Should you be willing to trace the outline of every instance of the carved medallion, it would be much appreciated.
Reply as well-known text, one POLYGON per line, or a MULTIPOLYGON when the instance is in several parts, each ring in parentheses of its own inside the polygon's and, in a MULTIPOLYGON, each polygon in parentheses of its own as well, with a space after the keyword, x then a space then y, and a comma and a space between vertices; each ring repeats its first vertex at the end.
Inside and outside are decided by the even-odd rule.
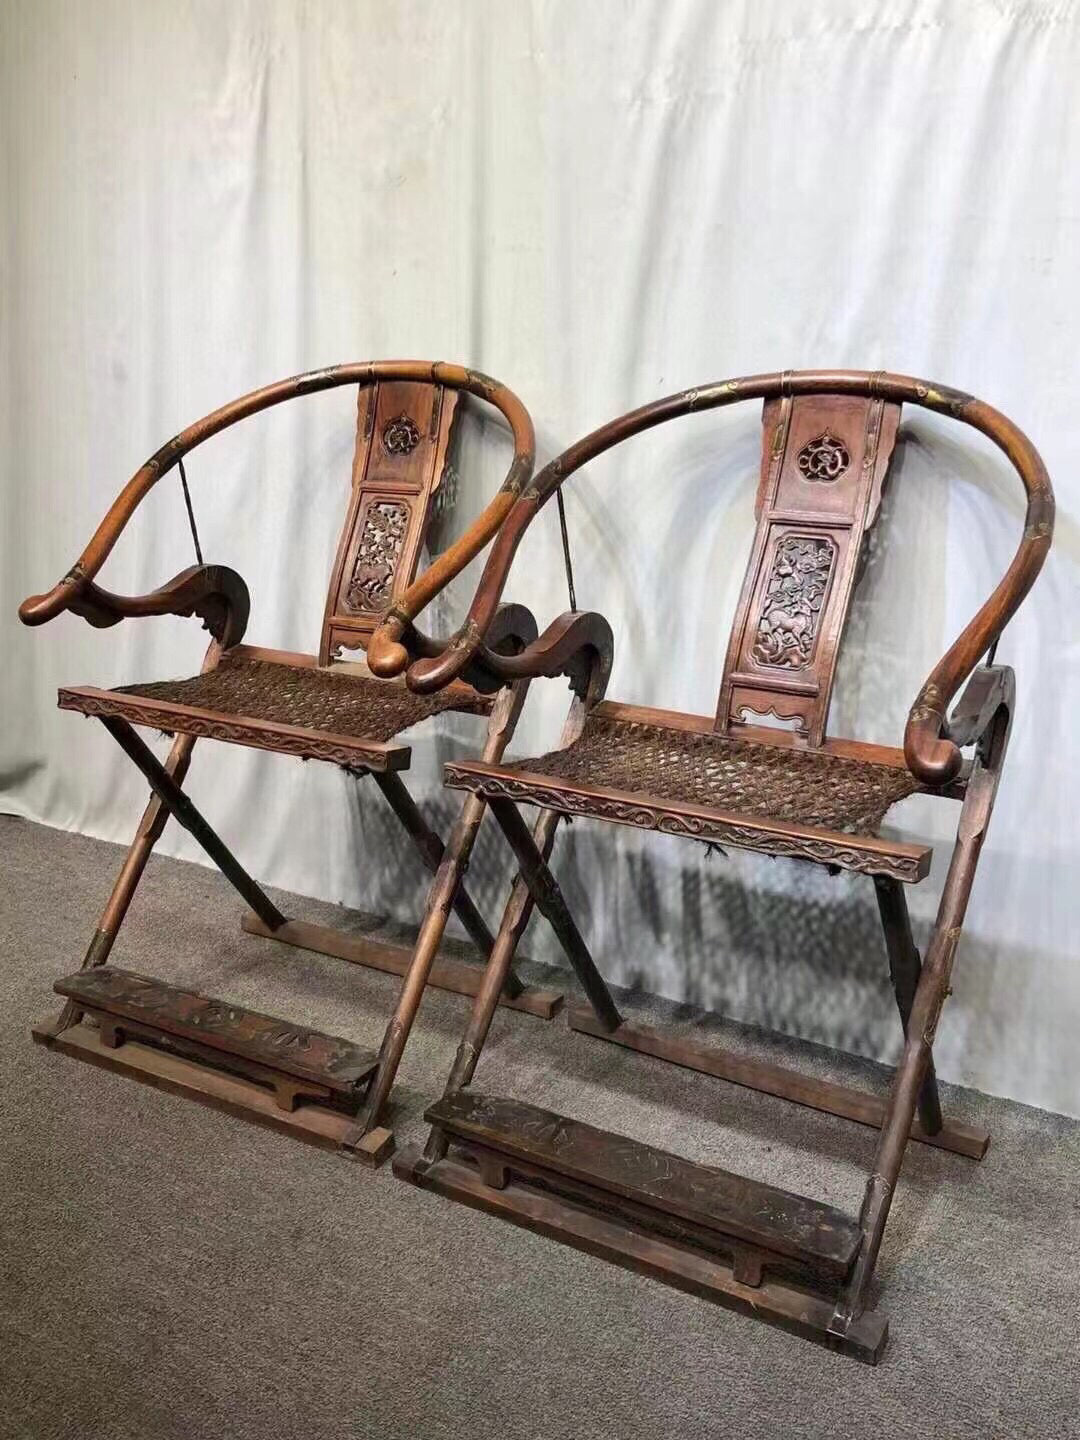
POLYGON ((835 559, 835 548, 829 538, 789 535, 783 537, 776 546, 759 618, 752 653, 753 660, 760 665, 791 669, 803 668, 809 662, 818 630, 821 613, 835 559))
POLYGON ((811 481, 830 482, 838 480, 850 466, 850 455, 844 444, 827 432, 809 442, 801 449, 797 457, 797 465, 804 478, 811 481))
POLYGON ((402 414, 387 423, 382 434, 383 445, 387 453, 394 456, 403 456, 409 454, 420 441, 420 433, 418 427, 408 415, 402 414))
POLYGON ((346 595, 346 602, 354 610, 379 613, 389 605, 392 597, 394 577, 406 538, 410 513, 408 504, 394 499, 369 502, 365 515, 353 569, 346 595))

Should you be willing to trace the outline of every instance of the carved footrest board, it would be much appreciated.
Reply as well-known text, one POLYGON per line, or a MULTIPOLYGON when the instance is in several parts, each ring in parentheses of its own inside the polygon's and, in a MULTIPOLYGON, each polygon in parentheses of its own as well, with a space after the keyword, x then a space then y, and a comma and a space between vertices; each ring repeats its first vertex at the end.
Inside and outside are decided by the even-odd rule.
POLYGON ((303 1104, 291 1113, 280 1108, 274 1095, 258 1083, 138 1041, 129 1041, 116 1048, 107 1045, 100 1029, 83 1022, 62 1029, 59 1022, 34 1027, 32 1034, 37 1043, 68 1056, 138 1081, 158 1090, 185 1098, 319 1147, 347 1155, 371 1167, 381 1164, 393 1150, 393 1135, 382 1127, 359 1136, 352 1117, 319 1104, 303 1104))
POLYGON ((516 1100, 486 1097, 463 1090, 430 1106, 425 1117, 478 1158, 482 1174, 496 1184, 506 1183, 509 1172, 538 1180, 576 1198, 589 1199, 651 1231, 734 1256, 735 1269, 747 1277, 760 1276, 763 1268, 803 1271, 838 1283, 848 1274, 862 1238, 857 1222, 836 1208, 718 1168, 699 1164, 677 1155, 516 1100))
POLYGON ((98 1021, 102 1046, 113 1050, 132 1040, 229 1072, 269 1088, 279 1109, 292 1113, 300 1101, 313 1101, 351 1117, 356 1112, 377 1057, 343 1038, 326 1035, 291 1023, 117 968, 101 967, 81 971, 56 983, 54 989, 98 1021))
POLYGON ((550 1238, 718 1304, 758 1318, 870 1364, 877 1364, 888 1340, 888 1320, 874 1312, 863 1313, 841 1340, 828 1333, 835 1299, 816 1295, 769 1275, 753 1285, 741 1277, 735 1265, 720 1257, 649 1231, 622 1216, 512 1176, 503 1178, 488 1160, 483 1171, 452 1153, 441 1161, 426 1161, 419 1147, 412 1146, 396 1155, 392 1166, 396 1177, 550 1238))

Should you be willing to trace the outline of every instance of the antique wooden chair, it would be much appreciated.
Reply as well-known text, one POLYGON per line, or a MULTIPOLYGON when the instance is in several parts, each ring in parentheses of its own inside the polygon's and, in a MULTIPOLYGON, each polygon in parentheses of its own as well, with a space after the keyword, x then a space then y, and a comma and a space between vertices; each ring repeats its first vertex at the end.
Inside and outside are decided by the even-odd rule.
MULTIPOLYGON (((517 544, 538 509, 585 463, 623 440, 669 419, 749 399, 764 400, 764 434, 756 534, 727 653, 716 716, 692 715, 602 700, 611 661, 602 620, 581 616, 574 699, 559 749, 533 760, 449 764, 446 783, 487 800, 521 866, 443 1097, 426 1112, 432 1127, 425 1149, 408 1148, 393 1163, 400 1177, 875 1362, 887 1338, 886 1320, 867 1307, 868 1289, 908 1138, 979 1159, 989 1140, 985 1131, 943 1118, 930 1054, 1009 737, 1014 698, 1013 671, 993 661, 998 637, 1037 575, 1052 540, 1053 496, 1045 468, 1029 440, 1003 415, 965 394, 894 374, 837 371, 772 374, 701 386, 636 410, 582 439, 540 473, 501 525, 465 627, 442 657, 426 656, 395 617, 373 639, 368 657, 383 674, 404 667, 417 693, 453 682, 489 627, 517 544), (576 814, 872 876, 906 1043, 887 1099, 623 1020, 546 863, 559 819, 576 814), (572 1029, 879 1129, 876 1153, 858 1218, 823 1203, 668 1153, 517 1100, 478 1094, 469 1089, 509 964, 533 902, 552 924, 591 1003, 568 1011, 572 1029), (994 593, 932 672, 909 714, 903 750, 825 736, 839 646, 868 533, 875 522, 904 401, 956 418, 988 435, 1012 461, 1027 491, 1027 521, 1016 557, 994 593), (957 837, 925 963, 914 946, 903 887, 927 876, 931 848, 878 835, 888 807, 918 790, 960 802, 957 837), (516 807, 521 802, 540 810, 531 833, 516 807)), ((506 680, 532 675, 529 649, 496 662, 506 680)))
MULTIPOLYGON (((98 717, 144 775, 153 793, 80 971, 55 984, 66 1003, 58 1019, 33 1031, 39 1043, 375 1164, 391 1152, 393 1136, 379 1123, 426 982, 473 995, 484 973, 478 966, 436 955, 452 907, 481 953, 490 951, 493 937, 461 884, 486 803, 469 796, 445 846, 428 826, 400 778, 411 757, 398 733, 444 710, 487 716, 484 760, 497 763, 516 723, 525 688, 485 669, 484 654, 521 649, 537 637, 532 616, 521 606, 502 606, 483 648, 437 696, 415 696, 400 682, 375 680, 364 663, 338 660, 342 651, 361 651, 396 597, 415 614, 484 546, 533 473, 534 437, 529 413, 508 389, 480 374, 447 364, 387 362, 344 365, 280 381, 223 407, 170 440, 134 474, 74 567, 49 593, 26 599, 19 612, 26 625, 40 625, 69 609, 100 628, 137 615, 198 615, 213 636, 200 674, 190 678, 106 690, 84 686, 59 691, 60 707, 98 717), (286 918, 229 851, 181 789, 197 736, 331 763, 374 780, 434 875, 417 943, 412 952, 286 918), (231 569, 203 563, 183 458, 206 439, 271 405, 345 384, 358 387, 358 423, 349 502, 331 579, 318 656, 242 645, 250 604, 245 582, 231 569), (169 815, 187 828, 251 907, 245 930, 406 977, 377 1056, 353 1044, 106 964, 145 865, 169 815), (513 432, 514 456, 499 498, 472 529, 414 579, 447 460, 459 398, 466 391, 500 410, 513 432), (175 468, 182 484, 198 563, 150 594, 127 598, 100 589, 95 578, 136 507, 158 481, 175 468), (132 727, 161 730, 176 737, 162 764, 132 727)), ((526 986, 507 971, 501 1002, 547 1019, 561 1003, 559 992, 526 986)), ((409 642, 419 653, 438 653, 442 647, 409 625, 409 642)))

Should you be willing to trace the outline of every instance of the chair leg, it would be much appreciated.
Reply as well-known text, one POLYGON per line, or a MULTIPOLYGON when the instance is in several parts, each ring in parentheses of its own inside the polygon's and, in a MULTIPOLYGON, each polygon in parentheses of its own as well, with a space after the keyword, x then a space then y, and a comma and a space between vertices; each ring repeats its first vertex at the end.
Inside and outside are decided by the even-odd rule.
POLYGON ((552 926, 599 1019, 607 1031, 615 1031, 621 1023, 621 1016, 577 926, 555 879, 514 803, 504 798, 491 796, 488 803, 515 854, 522 874, 537 907, 552 926))
POLYGON ((235 858, 166 769, 127 721, 115 716, 101 716, 102 722, 144 775, 168 812, 197 840, 222 872, 264 922, 275 929, 284 924, 286 918, 235 858))
MULTIPOLYGON (((81 970, 105 965, 153 849, 163 830, 170 813, 157 794, 153 791, 82 963, 81 970)), ((163 768, 178 786, 182 785, 188 769, 196 737, 189 735, 177 735, 174 739, 163 768)), ((65 1004, 55 1027, 57 1034, 78 1023, 84 1012, 70 999, 65 1004)))
MULTIPOLYGON (((468 795, 441 856, 428 896, 410 966, 403 982, 395 1012, 388 1025, 379 1051, 378 1064, 352 1134, 363 1135, 379 1125, 415 1017, 418 1009, 482 821, 488 804, 480 795, 468 795)), ((502 691, 492 711, 482 758, 488 763, 498 763, 513 734, 527 691, 527 686, 519 683, 502 691)))
MULTIPOLYGON (((915 944, 903 884, 889 877, 876 876, 874 883, 888 954, 890 974, 905 1036, 908 1031, 912 1007, 921 971, 921 961, 915 944)), ((942 1131, 943 1121, 932 1056, 928 1061, 926 1076, 919 1094, 918 1111, 920 1125, 927 1135, 937 1135, 942 1131)))
MULTIPOLYGON (((445 853, 443 842, 427 824, 400 777, 394 772, 373 772, 372 776, 406 831, 413 840, 419 853, 430 871, 436 873, 445 853)), ((453 908, 479 951, 486 958, 491 954, 494 938, 482 916, 461 884, 453 897, 453 908)), ((512 999, 522 991, 522 982, 511 972, 507 972, 504 989, 512 999)))
POLYGON ((958 833, 926 959, 919 978, 909 1016, 903 1056, 895 1074, 888 1105, 860 1215, 862 1242, 853 1270, 837 1304, 829 1329, 831 1335, 841 1340, 864 1309, 915 1111, 932 1059, 932 1047, 940 1015, 949 991, 954 960, 979 857, 993 807, 1009 726, 1009 712, 1002 710, 997 716, 970 779, 959 820, 958 833))
POLYGON ((470 795, 466 801, 451 834, 430 890, 409 970, 404 979, 395 1012, 387 1027, 379 1053, 377 1066, 355 1128, 357 1134, 362 1135, 377 1126, 390 1092, 402 1054, 426 987, 429 973, 442 940, 452 903, 474 843, 486 806, 481 797, 470 795))
MULTIPOLYGON (((479 991, 476 996, 464 1036, 458 1048, 444 1091, 445 1097, 454 1094, 471 1082, 518 945, 530 919, 534 903, 531 892, 520 872, 515 878, 479 991)), ((545 863, 551 851, 560 817, 555 811, 543 810, 533 827, 532 840, 545 863)), ((445 1132, 433 1126, 424 1151, 424 1161, 433 1162, 443 1158, 449 1148, 445 1132)))

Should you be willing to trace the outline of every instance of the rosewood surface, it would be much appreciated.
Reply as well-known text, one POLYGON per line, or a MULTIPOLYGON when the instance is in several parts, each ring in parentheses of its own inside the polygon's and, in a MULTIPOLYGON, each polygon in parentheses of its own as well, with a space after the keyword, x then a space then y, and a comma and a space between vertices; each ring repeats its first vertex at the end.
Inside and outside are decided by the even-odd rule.
POLYGON ((464 1144, 497 1153, 512 1167, 523 1162, 537 1171, 550 1171, 690 1223, 693 1227, 727 1236, 844 1276, 850 1268, 860 1243, 857 1223, 838 1209, 717 1168, 685 1160, 674 1154, 516 1100, 484 1096, 467 1091, 443 1098, 426 1111, 426 1118, 464 1144))
MULTIPOLYGON (((888 372, 807 371, 745 377, 687 390, 637 409, 584 437, 545 467, 502 520, 468 615, 452 641, 437 653, 393 622, 373 634, 368 657, 380 675, 402 674, 417 693, 435 692, 476 663, 515 679, 568 674, 576 696, 559 751, 514 763, 461 761, 447 767, 447 783, 487 800, 520 866, 476 1001, 424 1148, 399 1155, 394 1172, 411 1182, 790 1328, 873 1363, 880 1357, 888 1329, 870 1308, 871 1281, 907 1143, 911 1138, 978 1160, 989 1142, 986 1132, 943 1115, 933 1068, 932 1048, 1002 767, 1016 697, 1012 671, 992 662, 997 640, 1042 568, 1053 530, 1054 500, 1046 469, 1028 438, 1004 415, 963 392, 888 372), (616 1011, 548 863, 558 818, 572 814, 859 871, 873 877, 905 1047, 887 1097, 880 1098, 634 1022, 616 1011), (539 509, 588 461, 654 425, 751 398, 765 402, 758 526, 724 666, 717 714, 709 718, 604 700, 612 660, 598 616, 568 614, 510 659, 492 654, 485 641, 517 547, 539 509), (739 1216, 762 1213, 754 1180, 705 1181, 686 1161, 520 1102, 470 1094, 502 981, 533 903, 549 916, 591 1004, 569 1007, 570 1027, 581 1033, 876 1127, 880 1137, 858 1217, 836 1222, 848 1246, 838 1267, 808 1265, 795 1291, 777 1273, 777 1259, 807 1261, 806 1251, 784 1254, 783 1238, 739 1228, 739 1216), (840 643, 884 486, 903 403, 925 407, 983 432, 1006 454, 1026 491, 1025 524, 1014 559, 994 592, 930 673, 910 711, 901 749, 826 736, 828 709, 840 643), (902 886, 927 876, 930 848, 877 835, 875 816, 916 789, 961 802, 952 862, 924 960, 915 947, 902 886), (793 820, 763 807, 767 793, 792 804, 792 789, 759 784, 745 810, 701 803, 702 792, 746 797, 753 765, 706 756, 700 739, 713 733, 753 747, 772 775, 826 786, 843 783, 838 758, 878 772, 860 823, 793 820), (726 1226, 730 1265, 709 1252, 710 1225, 726 1226), (516 809, 518 802, 539 807, 531 838, 516 809), (799 765, 778 765, 777 747, 804 753, 799 765)), ((823 790, 799 815, 836 813, 837 792, 823 790)), ((678 611, 656 618, 675 637, 684 615, 678 611)))
MULTIPOLYGON (((266 1124, 266 1084, 280 1109, 341 1100, 334 1085, 272 1064, 255 1039, 288 1034, 302 1051, 330 1043, 325 1038, 300 1045, 299 1030, 213 1002, 181 997, 154 982, 127 977, 125 987, 142 986, 139 1015, 117 1008, 118 973, 102 971, 152 850, 170 816, 190 830, 255 913, 257 932, 402 976, 401 993, 376 1057, 364 1057, 361 1089, 346 1125, 314 1126, 315 1138, 375 1163, 388 1155, 393 1143, 379 1121, 428 977, 464 994, 481 988, 481 970, 435 958, 451 911, 458 914, 482 956, 491 951, 494 937, 462 882, 487 802, 468 796, 446 845, 430 828, 399 777, 412 753, 395 736, 439 710, 455 707, 487 718, 484 759, 497 762, 513 731, 525 688, 471 660, 435 704, 417 701, 400 682, 379 682, 362 657, 342 662, 342 652, 366 650, 374 630, 392 616, 422 653, 438 654, 442 646, 411 623, 422 607, 488 542, 533 472, 534 436, 529 414, 510 390, 480 373, 452 365, 393 361, 339 366, 276 383, 227 405, 186 429, 151 456, 126 485, 78 560, 53 590, 24 600, 19 617, 37 626, 68 610, 103 628, 127 619, 173 614, 199 617, 213 636, 200 676, 111 691, 85 685, 60 691, 59 706, 97 717, 141 770, 154 792, 84 959, 84 971, 61 988, 67 1002, 58 1020, 37 1035, 53 1048, 266 1124), (182 791, 197 737, 336 764, 361 777, 370 774, 434 876, 417 944, 410 955, 286 919, 182 791), (250 604, 246 583, 232 569, 203 563, 184 462, 209 437, 273 405, 344 385, 357 388, 356 444, 342 532, 328 590, 317 656, 242 645, 250 604), (416 577, 440 490, 449 470, 458 405, 465 393, 497 408, 512 431, 514 453, 497 502, 475 526, 416 577), (178 470, 199 563, 145 596, 120 596, 100 588, 96 577, 138 505, 161 479, 178 470), (131 726, 162 730, 176 737, 163 765, 131 726), (88 1035, 82 1015, 97 1014, 101 1029, 88 1035), (228 1015, 227 1024, 210 1025, 209 1015, 228 1015)), ((511 657, 537 640, 536 622, 523 606, 500 606, 489 629, 491 656, 511 657)), ((549 1019, 562 996, 522 984, 508 968, 499 999, 549 1019)), ((312 1121, 272 1117, 275 1127, 311 1140, 312 1121)), ((574 647, 582 627, 572 625, 557 645, 574 647)))

